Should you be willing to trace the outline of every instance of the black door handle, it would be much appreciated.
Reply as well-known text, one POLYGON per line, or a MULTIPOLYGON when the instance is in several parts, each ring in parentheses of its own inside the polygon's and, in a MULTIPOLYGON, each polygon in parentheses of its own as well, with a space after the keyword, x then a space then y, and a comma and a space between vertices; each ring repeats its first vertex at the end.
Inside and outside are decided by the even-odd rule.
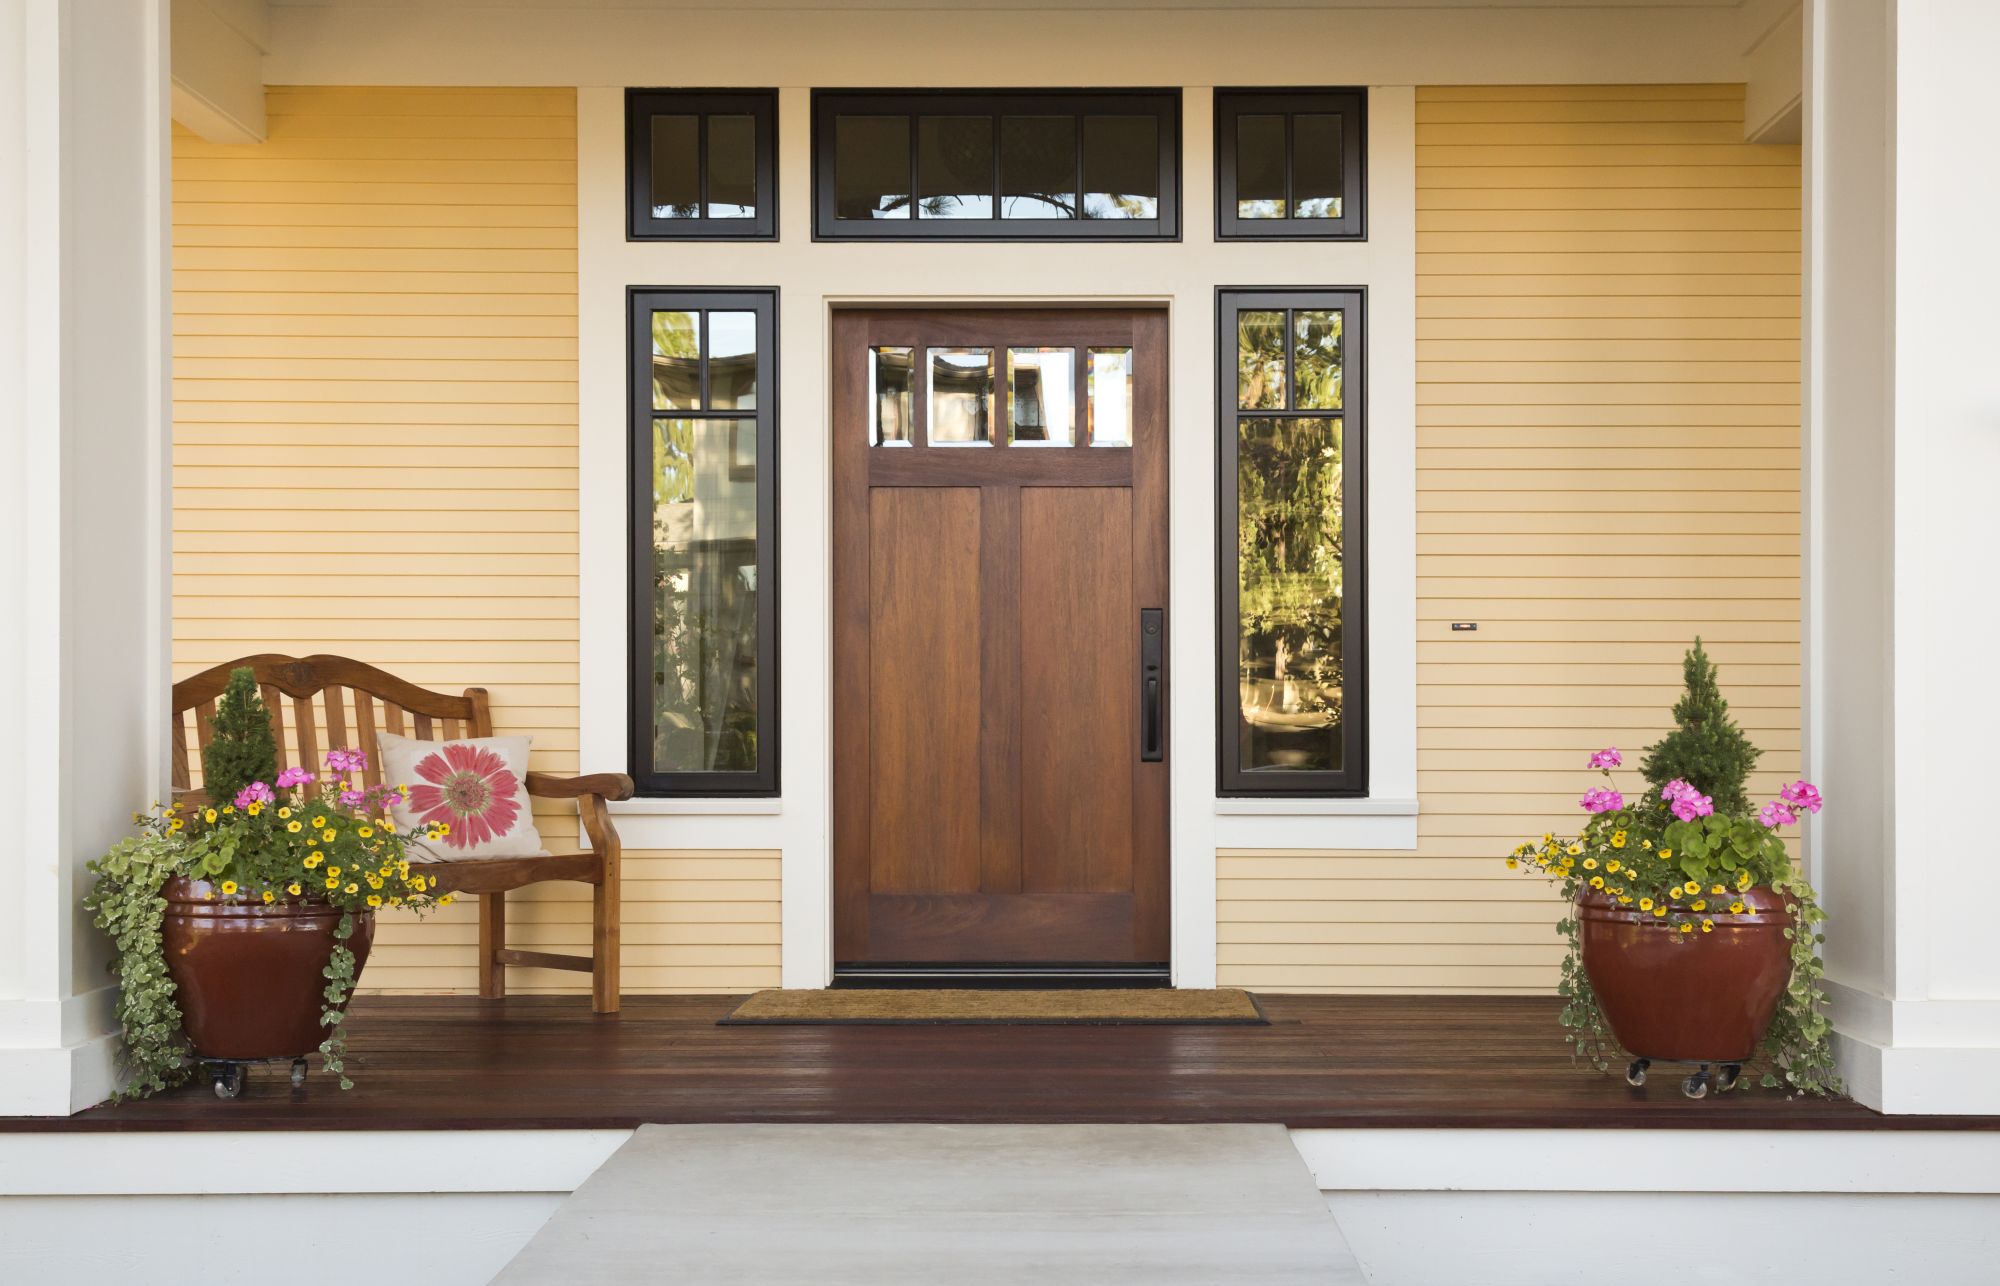
POLYGON ((1163 609, 1141 610, 1141 702, 1140 757, 1143 762, 1157 762, 1163 759, 1164 740, 1163 609))

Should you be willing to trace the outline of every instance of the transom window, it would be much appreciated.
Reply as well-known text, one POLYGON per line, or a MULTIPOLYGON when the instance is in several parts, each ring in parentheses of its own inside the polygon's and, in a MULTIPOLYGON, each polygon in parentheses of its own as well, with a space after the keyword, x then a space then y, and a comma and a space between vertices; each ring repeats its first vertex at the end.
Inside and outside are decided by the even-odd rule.
POLYGON ((631 291, 631 773, 641 795, 768 795, 777 793, 775 291, 637 290, 631 291))
POLYGON ((889 347, 873 347, 868 354, 870 444, 882 448, 1066 448, 1087 446, 1129 449, 1132 445, 1132 351, 1130 347, 889 347))
POLYGON ((820 239, 1150 239, 1178 238, 1180 95, 1169 91, 1019 91, 986 93, 819 91, 814 94, 815 236, 820 239))
POLYGON ((628 238, 633 239, 774 239, 776 235, 775 91, 730 92, 634 89, 627 92, 628 238))
POLYGON ((1366 649, 1363 539, 1362 292, 1357 289, 1223 291, 1219 295, 1218 339, 1219 520, 1219 791, 1236 796, 1357 795, 1366 793, 1366 649))
POLYGON ((1216 91, 1217 239, 1365 239, 1365 90, 1356 89, 1279 91, 1226 89, 1216 91))

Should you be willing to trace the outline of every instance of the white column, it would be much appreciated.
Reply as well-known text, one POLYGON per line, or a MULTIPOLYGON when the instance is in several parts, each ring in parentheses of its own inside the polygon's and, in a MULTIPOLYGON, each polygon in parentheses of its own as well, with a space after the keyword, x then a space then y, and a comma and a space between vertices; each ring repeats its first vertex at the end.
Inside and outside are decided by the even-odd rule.
POLYGON ((2000 894, 2000 867, 1989 838, 1991 741, 2000 719, 2000 501, 2000 312, 2000 246, 1991 224, 2000 189, 1992 161, 1990 61, 2000 50, 2000 7, 1987 0, 1812 0, 1807 19, 1807 608, 1806 635, 1807 769, 1830 801, 1810 836, 1813 863, 1830 917, 1826 957, 1842 1071, 1859 1100, 1889 1112, 2000 1112, 2000 959, 1988 935, 2000 894))
POLYGON ((167 0, 0 0, 0 452, 0 801, 0 1114, 64 1114, 101 1099, 113 1086, 113 998, 106 945, 81 907, 87 861, 128 830, 130 814, 164 794, 168 645, 167 0))

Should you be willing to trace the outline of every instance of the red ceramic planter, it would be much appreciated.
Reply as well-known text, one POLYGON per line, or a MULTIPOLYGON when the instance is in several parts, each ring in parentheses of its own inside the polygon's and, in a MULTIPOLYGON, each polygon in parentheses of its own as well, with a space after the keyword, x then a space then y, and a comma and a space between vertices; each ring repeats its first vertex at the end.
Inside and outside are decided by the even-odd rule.
POLYGON ((1590 890, 1577 899, 1583 966, 1611 1032, 1624 1048, 1639 1058, 1692 1063, 1740 1063, 1750 1058, 1770 1026, 1791 974, 1790 944, 1784 932, 1793 925, 1783 897, 1767 887, 1738 895, 1757 915, 1708 914, 1716 926, 1712 932, 1681 935, 1667 922, 1590 890))
MULTIPOLYGON (((168 972, 176 985, 185 1030, 197 1056, 217 1061, 295 1058, 317 1050, 323 1039, 324 971, 330 959, 341 911, 324 903, 282 900, 271 905, 223 898, 209 882, 177 878, 167 882, 163 934, 168 972)), ((348 945, 355 955, 357 979, 372 946, 373 912, 357 912, 348 945)))

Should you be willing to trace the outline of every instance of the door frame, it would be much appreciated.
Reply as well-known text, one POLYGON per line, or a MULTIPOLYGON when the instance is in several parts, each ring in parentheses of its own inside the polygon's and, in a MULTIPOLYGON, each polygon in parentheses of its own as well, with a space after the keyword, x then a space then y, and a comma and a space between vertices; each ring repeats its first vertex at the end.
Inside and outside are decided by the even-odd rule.
MULTIPOLYGON (((1171 653, 1176 607, 1173 590, 1174 356, 1171 301, 1094 297, 1053 300, 965 298, 828 300, 820 342, 826 364, 821 439, 826 467, 828 614, 824 665, 829 676, 826 739, 830 748, 826 815, 826 964, 830 986, 1170 986, 1179 934, 1174 813, 1175 786, 1176 668, 1171 653), (1146 468, 1155 475, 1149 491, 1158 523, 1160 583, 1152 595, 1166 612, 1165 647, 1160 657, 1164 760, 1152 789, 1161 792, 1156 823, 1156 896, 1165 903, 1155 923, 1162 949, 1145 963, 1049 964, 974 961, 894 964, 838 961, 842 895, 838 869, 842 800, 831 780, 840 749, 838 679, 833 673, 841 629, 835 619, 840 606, 835 598, 839 536, 834 527, 841 483, 839 434, 854 427, 841 425, 834 393, 841 315, 931 313, 943 316, 998 313, 1142 313, 1158 335, 1155 436, 1145 449, 1146 468)), ((998 418, 1003 423, 1006 413, 1004 353, 1000 353, 998 418)))

